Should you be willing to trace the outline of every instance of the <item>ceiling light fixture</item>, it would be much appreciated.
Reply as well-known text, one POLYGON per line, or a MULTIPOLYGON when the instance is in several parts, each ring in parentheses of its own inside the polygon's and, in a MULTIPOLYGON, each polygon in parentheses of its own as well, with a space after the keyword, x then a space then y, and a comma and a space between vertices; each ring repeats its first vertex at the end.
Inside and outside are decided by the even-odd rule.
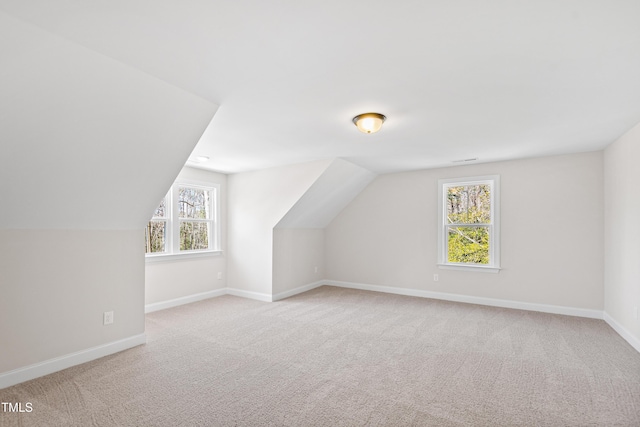
POLYGON ((209 157, 205 156, 197 156, 191 159, 191 160, 196 163, 203 163, 208 161, 209 159, 209 157))
POLYGON ((377 113, 366 113, 355 116, 352 120, 353 122, 361 132, 369 134, 377 132, 381 127, 386 118, 384 115, 377 113))

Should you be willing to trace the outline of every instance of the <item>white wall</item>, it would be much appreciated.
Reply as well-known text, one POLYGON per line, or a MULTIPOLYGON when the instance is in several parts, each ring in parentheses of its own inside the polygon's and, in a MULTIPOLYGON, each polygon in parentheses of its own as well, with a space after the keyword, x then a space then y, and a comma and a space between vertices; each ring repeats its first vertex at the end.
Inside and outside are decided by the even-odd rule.
POLYGON ((82 350, 144 333, 144 265, 142 248, 144 235, 142 230, 102 231, 80 230, 0 230, 0 373, 9 371, 82 350), (102 315, 106 311, 114 311, 114 324, 104 327, 102 315))
POLYGON ((156 304, 225 288, 226 284, 226 260, 223 254, 207 257, 146 263, 145 268, 145 305, 156 304), (222 279, 217 279, 218 272, 222 274, 222 279))
POLYGON ((2 53, 0 93, 0 386, 61 368, 60 359, 79 361, 71 354, 100 347, 100 355, 123 349, 123 341, 132 345, 144 341, 144 226, 166 189, 173 181, 217 109, 216 105, 131 67, 0 12, 0 46, 2 53), (114 325, 102 326, 103 312, 114 310, 114 325), (29 366, 36 363, 47 368, 34 370, 29 366), (19 378, 14 375, 16 368, 22 373, 19 378))
POLYGON ((240 290, 272 295, 272 271, 273 229, 276 225, 332 162, 328 160, 267 169, 251 172, 228 175, 228 287, 240 290))
POLYGON ((184 167, 176 179, 208 184, 218 184, 220 189, 220 246, 222 253, 218 255, 196 258, 147 262, 145 266, 145 304, 153 304, 225 288, 227 281, 226 263, 227 231, 227 175, 188 167, 184 167), (222 278, 218 280, 218 273, 222 273, 222 278))
POLYGON ((377 176, 368 170, 341 159, 334 159, 331 163, 304 193, 277 224, 273 231, 273 248, 272 252, 273 270, 273 283, 272 287, 274 296, 310 285, 325 277, 324 246, 324 228, 377 176))
POLYGON ((582 154, 473 165, 385 175, 377 177, 325 230, 327 279, 332 280, 448 293, 532 303, 600 310, 604 308, 603 269, 603 153, 595 152, 582 154), (501 175, 502 261, 503 270, 497 274, 437 269, 437 179, 496 174, 501 175), (437 273, 440 280, 434 283, 432 275, 437 273))
POLYGON ((324 242, 324 229, 308 228, 304 229, 274 228, 273 233, 273 294, 275 295, 298 287, 315 283, 325 277, 324 242))
POLYGON ((640 310, 640 168, 638 162, 640 158, 640 125, 637 125, 606 149, 604 153, 605 204, 605 312, 621 327, 635 340, 636 347, 640 352, 640 320, 635 315, 635 306, 640 310))

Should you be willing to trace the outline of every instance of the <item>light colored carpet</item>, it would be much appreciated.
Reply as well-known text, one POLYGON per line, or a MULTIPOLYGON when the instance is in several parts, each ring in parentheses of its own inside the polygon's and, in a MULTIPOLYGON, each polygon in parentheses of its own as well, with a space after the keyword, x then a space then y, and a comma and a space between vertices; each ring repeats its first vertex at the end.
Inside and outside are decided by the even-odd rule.
POLYGON ((1 402, 33 402, 33 412, 22 414, 0 413, 1 426, 130 426, 406 426, 640 426, 640 355, 602 321, 353 290, 325 286, 280 302, 266 303, 225 296, 147 315, 148 344, 0 391, 1 402))

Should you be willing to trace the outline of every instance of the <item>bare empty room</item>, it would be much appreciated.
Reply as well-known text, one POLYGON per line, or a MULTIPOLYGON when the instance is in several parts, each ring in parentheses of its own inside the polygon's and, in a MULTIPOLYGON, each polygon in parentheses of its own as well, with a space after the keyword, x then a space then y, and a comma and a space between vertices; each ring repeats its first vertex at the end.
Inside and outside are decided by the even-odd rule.
POLYGON ((514 2, 434 1, 158 1, 0 0, 0 426, 196 426, 640 426, 640 168, 640 3, 631 0, 514 2))

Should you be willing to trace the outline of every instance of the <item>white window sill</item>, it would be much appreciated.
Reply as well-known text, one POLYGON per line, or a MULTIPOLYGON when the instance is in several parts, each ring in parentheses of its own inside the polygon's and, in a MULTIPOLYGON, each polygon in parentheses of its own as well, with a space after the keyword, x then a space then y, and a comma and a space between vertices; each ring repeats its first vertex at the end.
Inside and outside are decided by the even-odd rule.
POLYGON ((499 273, 502 268, 496 267, 476 265, 454 264, 438 264, 438 268, 442 269, 446 269, 464 271, 468 271, 488 273, 499 273))
POLYGON ((222 255, 222 250, 214 250, 212 251, 209 250, 205 251, 199 251, 185 252, 174 254, 145 254, 145 263, 166 262, 177 261, 184 260, 202 258, 213 257, 222 255))

